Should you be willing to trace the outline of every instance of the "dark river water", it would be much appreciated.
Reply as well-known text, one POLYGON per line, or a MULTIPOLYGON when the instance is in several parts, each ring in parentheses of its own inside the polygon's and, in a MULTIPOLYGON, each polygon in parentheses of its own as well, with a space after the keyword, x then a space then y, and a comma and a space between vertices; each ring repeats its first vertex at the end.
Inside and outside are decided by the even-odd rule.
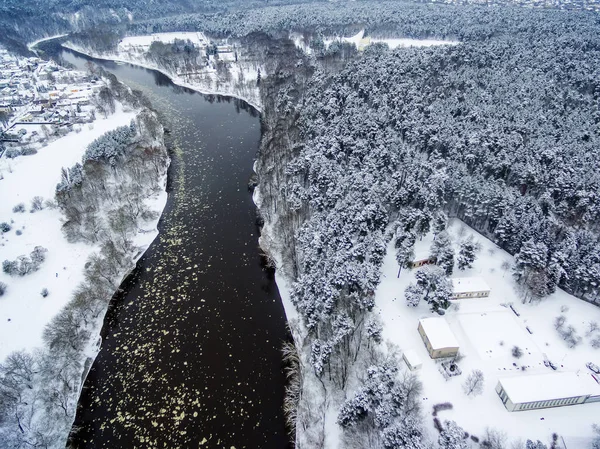
MULTIPOLYGON (((122 81, 144 92, 171 132, 168 141, 173 150, 168 203, 159 226, 160 234, 140 261, 134 274, 122 287, 124 291, 115 298, 104 325, 102 348, 87 378, 79 404, 71 445, 76 448, 289 448, 282 410, 285 380, 282 370, 280 348, 287 335, 284 310, 272 275, 261 266, 255 208, 247 187, 260 139, 259 113, 241 101, 203 95, 176 86, 167 78, 159 73, 128 65, 94 61, 117 76, 122 81)), ((88 59, 68 51, 62 51, 62 58, 83 70, 88 59)))

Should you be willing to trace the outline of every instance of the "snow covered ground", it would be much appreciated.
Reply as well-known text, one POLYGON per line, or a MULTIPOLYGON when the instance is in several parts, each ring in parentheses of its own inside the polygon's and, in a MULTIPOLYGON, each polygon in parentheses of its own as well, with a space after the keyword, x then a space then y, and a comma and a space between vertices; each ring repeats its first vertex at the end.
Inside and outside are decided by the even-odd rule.
MULTIPOLYGON (((86 125, 80 133, 73 132, 39 149, 37 155, 21 156, 15 159, 0 158, 0 212, 0 222, 11 222, 12 230, 0 235, 0 260, 12 260, 21 255, 28 254, 38 245, 48 249, 47 256, 39 271, 20 277, 0 273, 0 281, 8 285, 7 291, 0 299, 0 360, 4 359, 10 352, 21 349, 32 349, 41 346, 44 326, 69 302, 73 291, 83 279, 83 269, 88 256, 99 248, 81 243, 68 243, 61 230, 61 212, 57 209, 45 208, 34 213, 29 212, 31 200, 34 196, 40 196, 47 200, 53 200, 56 186, 60 180, 62 167, 70 167, 80 161, 88 144, 109 130, 129 124, 137 113, 131 111, 126 112, 118 105, 117 112, 105 119, 100 118, 94 122, 92 127, 86 125), (13 206, 23 202, 27 210, 23 213, 12 212, 13 206), (45 298, 40 295, 42 288, 47 288, 50 294, 45 298), (22 235, 17 235, 16 230, 21 230, 22 235)), ((156 221, 151 232, 138 234, 135 243, 145 249, 157 235, 156 221)), ((149 200, 150 209, 161 212, 166 202, 166 193, 162 192, 158 197, 149 200)))
POLYGON ((119 51, 128 51, 133 48, 142 49, 147 50, 153 42, 173 43, 177 39, 184 40, 188 40, 198 46, 203 46, 207 45, 209 41, 203 33, 199 32, 173 32, 171 33, 155 33, 150 35, 132 36, 126 37, 122 39, 118 46, 119 51))
POLYGON ((173 42, 175 38, 192 40, 202 48, 207 44, 201 40, 207 38, 201 33, 185 33, 163 33, 125 38, 120 44, 116 52, 101 54, 90 49, 79 46, 67 41, 63 46, 94 58, 133 64, 160 72, 169 77, 175 84, 192 89, 204 94, 210 94, 230 96, 242 99, 258 110, 262 111, 260 92, 257 83, 259 69, 262 77, 266 76, 266 70, 257 63, 242 61, 244 56, 240 55, 239 62, 235 62, 235 57, 233 53, 219 53, 219 59, 226 62, 226 66, 229 71, 229 80, 225 80, 218 73, 215 67, 216 63, 215 59, 211 55, 211 66, 197 73, 178 73, 160 66, 146 58, 146 53, 151 42, 160 40, 165 43, 173 42))
MULTIPOLYGON (((376 43, 385 43, 392 49, 399 47, 411 47, 409 46, 424 47, 442 45, 456 45, 460 42, 454 41, 449 41, 429 39, 394 38, 373 38, 369 36, 365 36, 365 30, 362 30, 355 35, 350 37, 328 37, 324 39, 325 46, 327 47, 334 41, 351 43, 355 45, 359 51, 363 50, 369 45, 376 43)), ((296 36, 294 41, 298 47, 303 49, 303 42, 296 36)))
MULTIPOLYGON (((600 335, 600 330, 586 336, 590 321, 600 322, 600 308, 578 299, 560 290, 537 304, 523 304, 509 270, 503 269, 503 261, 512 263, 513 257, 458 220, 453 220, 449 230, 457 254, 461 235, 473 234, 482 247, 472 269, 461 271, 456 268, 452 277, 481 276, 492 289, 489 298, 465 299, 455 300, 445 316, 460 345, 460 353, 465 357, 458 363, 463 374, 446 380, 439 371, 439 365, 431 359, 417 330, 418 319, 433 316, 427 304, 421 303, 417 308, 407 307, 403 292, 414 279, 415 270, 403 270, 397 279, 398 266, 395 260, 393 246, 389 247, 384 263, 382 281, 376 292, 376 310, 384 324, 384 339, 392 342, 403 351, 413 349, 423 362, 422 370, 417 371, 424 385, 423 408, 431 437, 437 440, 437 432, 433 426, 432 409, 435 404, 451 402, 454 409, 438 413, 439 420, 453 419, 472 435, 483 437, 487 428, 494 428, 506 433, 509 440, 538 439, 548 444, 554 431, 563 437, 569 449, 584 447, 593 435, 592 424, 600 422, 600 403, 595 403, 529 411, 508 412, 495 391, 498 379, 503 377, 553 373, 552 369, 544 365, 544 360, 551 360, 557 367, 559 372, 572 372, 588 381, 592 373, 584 366, 588 362, 600 363, 600 350, 591 348, 590 341, 594 335, 600 335), (574 325, 583 342, 571 350, 554 329, 554 319, 560 315, 565 315, 568 325, 574 325), (485 378, 483 395, 467 397, 462 388, 465 379, 474 368, 483 371, 485 378), (524 353, 519 359, 512 355, 513 346, 518 346, 524 353), (513 305, 519 317, 509 306, 513 305)), ((428 249, 433 237, 429 235, 416 243, 415 252, 428 249)))

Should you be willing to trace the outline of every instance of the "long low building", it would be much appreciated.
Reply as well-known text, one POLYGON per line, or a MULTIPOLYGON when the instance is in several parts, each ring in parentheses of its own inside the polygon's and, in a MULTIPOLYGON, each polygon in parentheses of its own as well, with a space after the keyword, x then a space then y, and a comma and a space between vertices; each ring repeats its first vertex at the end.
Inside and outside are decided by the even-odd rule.
POLYGON ((491 289, 482 277, 470 277, 468 278, 455 278, 451 279, 453 286, 453 292, 452 299, 473 298, 478 298, 487 297, 490 295, 491 289))
POLYGON ((418 330, 431 358, 455 357, 458 353, 459 345, 454 335, 445 319, 441 317, 432 317, 419 320, 418 330))
POLYGON ((581 404, 588 402, 600 402, 600 387, 587 372, 579 376, 573 372, 556 372, 540 375, 528 375, 500 378, 495 389, 508 411, 521 411, 581 404))

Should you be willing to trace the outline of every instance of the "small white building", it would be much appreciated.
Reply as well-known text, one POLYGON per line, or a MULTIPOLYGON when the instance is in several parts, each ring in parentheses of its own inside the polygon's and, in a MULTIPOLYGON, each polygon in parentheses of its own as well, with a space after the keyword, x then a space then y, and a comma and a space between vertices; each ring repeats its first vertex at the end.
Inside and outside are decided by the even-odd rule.
POLYGON ((528 375, 504 378, 500 378, 495 389, 508 411, 521 411, 564 406, 600 401, 600 386, 586 373, 580 376, 573 372, 555 372, 539 375, 528 375))
POLYGON ((403 359, 410 371, 419 370, 422 366, 422 361, 414 349, 410 349, 403 352, 403 359))
POLYGON ((431 358, 455 357, 458 354, 459 346, 455 337, 446 320, 442 317, 433 317, 419 320, 418 330, 431 358))
POLYGON ((481 298, 490 296, 491 289, 482 277, 470 277, 468 278, 455 278, 451 279, 453 286, 453 292, 452 299, 475 298, 481 298))

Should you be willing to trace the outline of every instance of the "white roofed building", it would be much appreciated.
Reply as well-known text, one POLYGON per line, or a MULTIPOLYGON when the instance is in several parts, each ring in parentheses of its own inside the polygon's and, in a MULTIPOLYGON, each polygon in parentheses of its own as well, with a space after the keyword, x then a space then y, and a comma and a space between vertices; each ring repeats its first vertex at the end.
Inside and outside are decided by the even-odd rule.
POLYGON ((458 353, 459 345, 453 333, 445 319, 441 317, 433 317, 419 320, 418 330, 431 358, 455 357, 458 353))
POLYGON ((468 278, 455 278, 451 279, 453 286, 453 292, 452 299, 477 298, 489 297, 491 290, 489 286, 482 277, 470 277, 468 278))
POLYGON ((579 376, 573 372, 556 372, 547 374, 510 377, 500 379, 495 389, 508 411, 521 411, 564 406, 569 405, 582 404, 586 402, 600 402, 600 387, 587 372, 579 376))
POLYGON ((412 371, 420 369, 422 366, 422 361, 414 349, 409 349, 403 352, 403 358, 408 368, 412 371))

